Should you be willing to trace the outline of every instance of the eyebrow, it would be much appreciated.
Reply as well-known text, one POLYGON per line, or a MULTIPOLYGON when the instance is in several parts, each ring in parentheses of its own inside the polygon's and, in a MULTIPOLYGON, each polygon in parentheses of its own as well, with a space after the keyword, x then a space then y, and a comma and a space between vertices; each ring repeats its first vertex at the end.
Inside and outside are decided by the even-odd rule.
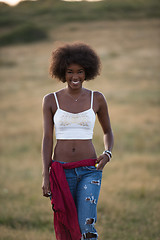
MULTIPOLYGON (((85 69, 82 68, 80 69, 78 69, 78 71, 83 70, 85 69)), ((72 71, 72 69, 68 68, 66 69, 72 71)))

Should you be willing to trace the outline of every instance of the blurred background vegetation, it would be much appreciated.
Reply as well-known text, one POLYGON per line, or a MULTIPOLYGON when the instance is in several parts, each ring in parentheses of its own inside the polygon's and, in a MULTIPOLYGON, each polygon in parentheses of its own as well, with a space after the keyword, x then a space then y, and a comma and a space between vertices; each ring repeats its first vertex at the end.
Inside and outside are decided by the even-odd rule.
MULTIPOLYGON (((159 240, 160 234, 160 191, 159 187, 160 157, 160 130, 159 126, 160 116, 160 60, 160 0, 118 0, 95 2, 65 2, 57 0, 41 0, 33 2, 23 2, 15 7, 10 7, 0 2, 0 110, 1 114, 0 121, 0 219, 0 240, 47 240, 54 239, 52 216, 50 201, 42 197, 41 188, 41 154, 42 122, 41 103, 44 95, 62 88, 63 84, 50 78, 48 73, 51 51, 62 42, 83 41, 91 45, 98 53, 102 61, 102 73, 96 80, 85 83, 85 87, 103 92, 107 99, 111 121, 115 139, 112 162, 106 166, 103 172, 103 180, 98 209, 98 221, 96 225, 99 233, 99 240, 159 240)), ((103 133, 97 121, 96 122, 93 141, 98 155, 104 150, 103 143, 103 133)))
POLYGON ((71 22, 82 22, 106 20, 132 19, 153 18, 160 18, 160 0, 122 0, 124 1, 116 0, 104 0, 100 2, 89 2, 85 1, 79 2, 67 2, 56 0, 39 0, 34 2, 22 2, 17 6, 12 8, 7 5, 3 3, 0 3, 0 29, 1 27, 0 45, 5 45, 22 42, 26 42, 27 43, 33 41, 42 40, 47 37, 50 29, 56 28, 60 25, 65 24, 71 22))

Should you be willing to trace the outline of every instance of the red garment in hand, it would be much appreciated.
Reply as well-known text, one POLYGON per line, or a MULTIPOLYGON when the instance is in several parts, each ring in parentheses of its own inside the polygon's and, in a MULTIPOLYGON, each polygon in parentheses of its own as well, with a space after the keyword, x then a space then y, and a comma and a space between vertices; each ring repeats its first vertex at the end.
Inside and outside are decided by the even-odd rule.
POLYGON ((79 225, 78 220, 77 210, 71 193, 69 187, 65 174, 64 169, 70 169, 85 166, 94 166, 96 161, 96 159, 87 159, 82 161, 67 163, 63 164, 57 161, 53 162, 52 161, 50 172, 50 184, 52 196, 51 203, 53 205, 54 215, 54 227, 57 240, 80 240, 81 238, 81 234, 79 225))

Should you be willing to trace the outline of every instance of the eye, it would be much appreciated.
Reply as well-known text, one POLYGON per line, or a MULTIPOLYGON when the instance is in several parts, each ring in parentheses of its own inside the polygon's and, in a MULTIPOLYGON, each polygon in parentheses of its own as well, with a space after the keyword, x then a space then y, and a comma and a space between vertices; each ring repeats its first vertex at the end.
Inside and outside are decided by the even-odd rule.
POLYGON ((68 69, 67 73, 70 74, 73 72, 69 70, 68 69))
POLYGON ((77 73, 82 74, 85 72, 82 70, 81 70, 77 73))

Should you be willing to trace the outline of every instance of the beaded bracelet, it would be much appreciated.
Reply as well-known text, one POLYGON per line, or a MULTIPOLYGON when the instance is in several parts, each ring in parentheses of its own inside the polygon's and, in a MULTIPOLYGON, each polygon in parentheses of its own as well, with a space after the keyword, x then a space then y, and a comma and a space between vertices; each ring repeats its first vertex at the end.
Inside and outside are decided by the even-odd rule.
POLYGON ((111 151, 107 150, 106 150, 102 153, 108 156, 109 158, 109 162, 112 157, 112 155, 111 151))
POLYGON ((108 150, 105 150, 103 153, 103 154, 108 153, 112 159, 112 152, 108 150))

